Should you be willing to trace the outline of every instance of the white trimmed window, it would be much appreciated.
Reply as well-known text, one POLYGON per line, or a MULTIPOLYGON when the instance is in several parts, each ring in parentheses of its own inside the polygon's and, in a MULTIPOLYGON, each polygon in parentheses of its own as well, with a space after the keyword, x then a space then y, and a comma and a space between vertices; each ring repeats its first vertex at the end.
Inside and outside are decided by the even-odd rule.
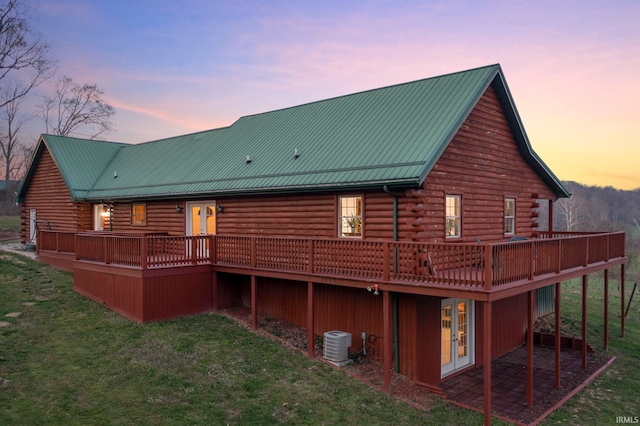
POLYGON ((457 195, 447 195, 445 207, 446 209, 445 228, 446 238, 457 238, 461 237, 461 196, 457 195))
POLYGON ((515 204, 516 202, 514 198, 505 198, 504 203, 504 231, 506 235, 510 235, 515 234, 515 204))
POLYGON ((362 196, 340 196, 338 199, 338 224, 339 228, 338 233, 339 237, 362 237, 362 229, 363 225, 362 214, 362 196))

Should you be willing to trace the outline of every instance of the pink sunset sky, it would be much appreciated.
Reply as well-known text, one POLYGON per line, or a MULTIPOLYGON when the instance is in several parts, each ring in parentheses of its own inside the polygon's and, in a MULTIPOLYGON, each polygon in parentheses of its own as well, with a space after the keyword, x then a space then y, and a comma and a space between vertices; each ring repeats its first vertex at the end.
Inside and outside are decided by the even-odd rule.
MULTIPOLYGON (((244 116, 322 99, 496 63, 500 63, 533 148, 560 179, 632 190, 640 185, 640 1, 574 1, 299 1, 39 0, 34 26, 53 47, 52 56, 58 60, 58 76, 67 75, 79 83, 96 83, 105 93, 106 100, 116 108, 116 131, 105 136, 108 140, 136 143, 225 126, 244 116)), ((52 81, 39 90, 47 90, 56 82, 52 81)))

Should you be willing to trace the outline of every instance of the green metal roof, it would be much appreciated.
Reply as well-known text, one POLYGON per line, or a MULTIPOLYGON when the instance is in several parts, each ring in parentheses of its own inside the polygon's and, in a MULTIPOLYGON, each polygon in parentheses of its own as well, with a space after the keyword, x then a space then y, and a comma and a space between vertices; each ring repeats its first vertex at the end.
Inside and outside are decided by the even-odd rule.
POLYGON ((112 160, 119 150, 127 144, 100 141, 51 135, 42 135, 35 149, 30 168, 22 184, 19 194, 19 201, 23 203, 27 187, 32 178, 35 171, 35 166, 40 160, 46 146, 58 168, 73 198, 78 200, 87 197, 89 191, 104 170, 108 162, 112 160))
POLYGON ((560 197, 569 193, 532 150, 523 130, 498 64, 471 70, 368 91, 241 118, 229 127, 135 145, 82 142, 88 145, 100 144, 100 148, 75 146, 82 140, 70 140, 68 147, 59 137, 42 136, 64 174, 67 185, 74 185, 72 194, 76 199, 105 200, 191 196, 345 188, 361 188, 386 185, 419 186, 489 85, 493 85, 506 108, 512 109, 507 115, 523 155, 560 197), (90 160, 95 153, 99 160, 90 160))

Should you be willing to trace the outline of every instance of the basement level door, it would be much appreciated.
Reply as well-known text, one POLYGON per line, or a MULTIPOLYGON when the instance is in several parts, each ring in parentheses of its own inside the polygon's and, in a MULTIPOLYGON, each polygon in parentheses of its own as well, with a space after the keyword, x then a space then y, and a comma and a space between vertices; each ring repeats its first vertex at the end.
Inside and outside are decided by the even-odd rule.
POLYGON ((474 363, 474 356, 473 351, 474 341, 474 314, 473 310, 474 306, 473 301, 462 299, 444 299, 441 304, 441 377, 444 377, 458 370, 474 363))

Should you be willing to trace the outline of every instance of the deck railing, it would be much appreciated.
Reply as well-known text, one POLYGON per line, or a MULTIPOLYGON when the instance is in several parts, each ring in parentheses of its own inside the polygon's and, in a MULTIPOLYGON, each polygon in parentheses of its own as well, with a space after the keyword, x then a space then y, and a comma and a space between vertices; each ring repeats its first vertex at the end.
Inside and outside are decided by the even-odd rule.
POLYGON ((40 250, 75 250, 77 260, 145 269, 203 264, 216 265, 388 282, 434 283, 487 290, 512 283, 532 280, 539 276, 591 265, 624 256, 625 233, 541 233, 540 238, 516 242, 467 244, 453 243, 438 244, 348 239, 328 239, 218 235, 208 236, 116 235, 84 233, 71 238, 69 233, 42 232, 40 250))
POLYGON ((41 250, 64 253, 75 253, 76 249, 75 244, 75 238, 76 232, 65 232, 57 231, 41 230, 38 234, 37 248, 41 250))
POLYGON ((212 243, 210 236, 181 236, 177 237, 152 235, 144 236, 124 236, 86 233, 88 234, 76 234, 76 260, 142 268, 167 267, 193 264, 212 263, 209 249, 212 243))

